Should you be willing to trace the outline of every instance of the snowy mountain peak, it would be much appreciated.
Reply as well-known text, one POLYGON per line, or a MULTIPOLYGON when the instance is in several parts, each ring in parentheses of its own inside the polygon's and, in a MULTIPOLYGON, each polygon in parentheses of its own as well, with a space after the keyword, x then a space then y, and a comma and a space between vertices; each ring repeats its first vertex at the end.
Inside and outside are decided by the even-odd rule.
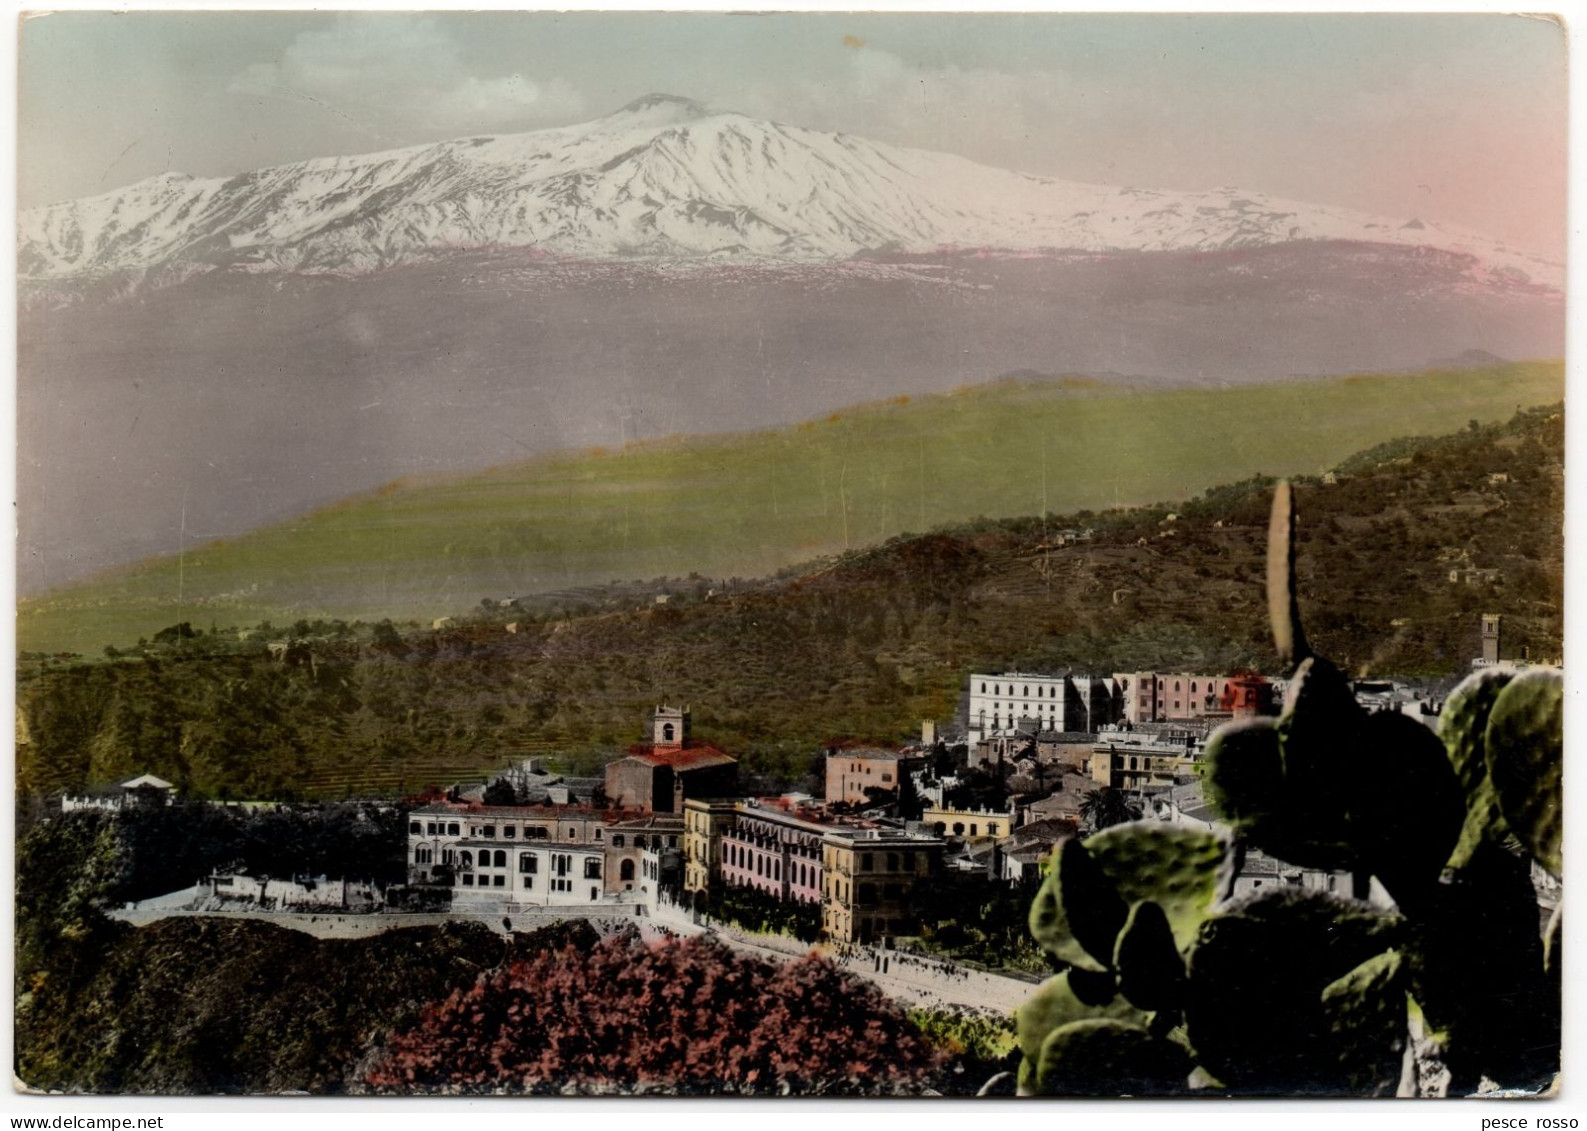
POLYGON ((360 156, 327 157, 211 180, 167 173, 100 196, 30 210, 19 217, 19 269, 24 282, 89 280, 128 271, 163 280, 221 269, 362 272, 461 247, 527 247, 578 258, 840 260, 874 248, 926 253, 952 249, 1120 251, 1223 250, 1305 240, 1351 241, 1434 248, 1471 257, 1474 270, 1503 281, 1562 282, 1559 264, 1423 221, 1372 216, 1234 189, 1178 192, 1081 184, 985 167, 959 157, 886 145, 851 135, 800 128, 710 109, 691 99, 658 92, 593 122, 515 135, 473 137, 360 156))
POLYGON ((636 122, 640 120, 657 125, 668 125, 694 120, 708 116, 711 112, 705 105, 691 98, 658 92, 645 95, 630 102, 612 114, 607 119, 625 118, 636 122))

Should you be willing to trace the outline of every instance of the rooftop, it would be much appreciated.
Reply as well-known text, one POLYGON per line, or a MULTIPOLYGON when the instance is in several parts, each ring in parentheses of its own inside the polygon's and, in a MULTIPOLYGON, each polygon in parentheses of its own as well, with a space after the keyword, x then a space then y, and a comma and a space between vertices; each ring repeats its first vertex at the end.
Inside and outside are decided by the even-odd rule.
POLYGON ((676 770, 688 770, 721 765, 736 764, 737 759, 716 747, 706 744, 677 748, 657 748, 649 744, 640 744, 629 748, 627 757, 637 759, 653 765, 665 765, 676 770))

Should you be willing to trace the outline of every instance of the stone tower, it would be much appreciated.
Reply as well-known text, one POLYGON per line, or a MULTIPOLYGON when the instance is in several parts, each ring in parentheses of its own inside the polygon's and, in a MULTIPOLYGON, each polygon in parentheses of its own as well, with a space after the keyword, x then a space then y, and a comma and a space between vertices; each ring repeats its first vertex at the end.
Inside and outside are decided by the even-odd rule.
POLYGON ((1497 614, 1482 614, 1481 621, 1482 660, 1485 665, 1498 664, 1500 655, 1500 628, 1501 616, 1497 614))
POLYGON ((657 706, 653 714, 651 742, 654 748, 659 750, 672 749, 680 749, 688 746, 690 738, 690 712, 688 707, 657 706))

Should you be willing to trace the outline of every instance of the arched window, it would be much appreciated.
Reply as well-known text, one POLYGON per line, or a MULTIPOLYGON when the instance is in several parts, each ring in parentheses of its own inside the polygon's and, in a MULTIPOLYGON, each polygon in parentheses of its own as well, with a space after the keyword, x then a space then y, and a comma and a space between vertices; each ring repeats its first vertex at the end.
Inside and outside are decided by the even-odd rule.
POLYGON ((470 851, 464 850, 460 855, 460 862, 462 867, 466 869, 471 868, 473 863, 473 857, 470 851))
POLYGON ((675 729, 672 723, 668 723, 663 725, 663 737, 665 742, 673 742, 675 735, 675 729))
POLYGON ((507 863, 505 850, 496 850, 494 854, 494 866, 505 868, 507 863))
POLYGON ((946 832, 946 824, 940 821, 935 823, 934 827, 935 831, 939 836, 946 832))
POLYGON ((620 864, 620 881, 632 881, 634 878, 634 862, 630 859, 623 859, 620 864))
POLYGON ((962 835, 964 831, 964 826, 962 822, 956 822, 953 826, 953 831, 955 835, 962 835))

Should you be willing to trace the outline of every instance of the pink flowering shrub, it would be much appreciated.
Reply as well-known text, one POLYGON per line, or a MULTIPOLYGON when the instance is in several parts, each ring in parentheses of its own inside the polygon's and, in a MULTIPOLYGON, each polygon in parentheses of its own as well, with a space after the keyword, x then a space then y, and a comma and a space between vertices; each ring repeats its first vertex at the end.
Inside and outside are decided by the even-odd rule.
POLYGON ((877 991, 813 956, 779 965, 737 955, 719 943, 698 939, 646 945, 630 934, 605 940, 588 952, 569 947, 515 960, 425 1010, 415 1027, 394 1037, 365 1080, 373 1090, 391 1092, 676 1092, 682 1094, 903 1094, 921 1090, 942 1059, 904 1015, 877 991))

